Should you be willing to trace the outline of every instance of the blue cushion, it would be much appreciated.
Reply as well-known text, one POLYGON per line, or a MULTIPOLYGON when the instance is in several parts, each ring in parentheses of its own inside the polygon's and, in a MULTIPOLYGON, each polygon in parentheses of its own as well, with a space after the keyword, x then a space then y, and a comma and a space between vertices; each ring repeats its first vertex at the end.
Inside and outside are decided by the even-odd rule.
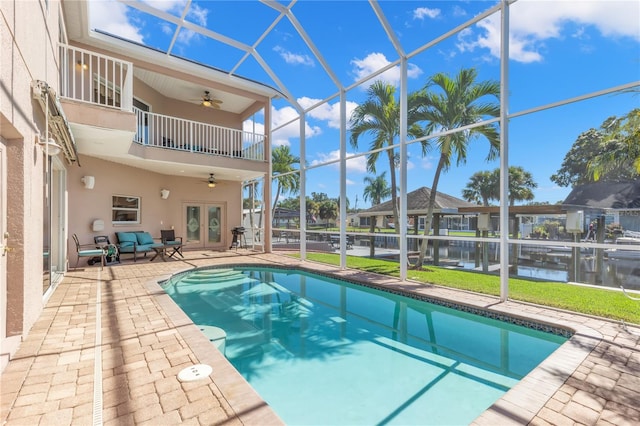
POLYGON ((138 243, 137 242, 136 234, 135 234, 131 232, 117 232, 116 234, 121 248, 133 247, 134 243, 138 243))
POLYGON ((135 234, 137 238, 137 243, 141 245, 143 245, 154 244, 154 240, 152 236, 147 232, 139 232, 135 234))

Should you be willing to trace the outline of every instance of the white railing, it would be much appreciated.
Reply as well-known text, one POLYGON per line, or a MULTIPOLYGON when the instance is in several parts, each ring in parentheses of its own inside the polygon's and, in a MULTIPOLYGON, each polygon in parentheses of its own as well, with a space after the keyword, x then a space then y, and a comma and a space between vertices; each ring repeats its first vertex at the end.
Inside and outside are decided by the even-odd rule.
POLYGON ((264 161, 265 157, 264 152, 265 135, 229 128, 143 111, 134 107, 133 110, 136 114, 137 132, 134 138, 134 142, 144 145, 189 152, 193 152, 259 161, 264 161))
POLYGON ((133 67, 132 63, 60 43, 60 96, 62 97, 130 112, 132 111, 133 93, 133 67))

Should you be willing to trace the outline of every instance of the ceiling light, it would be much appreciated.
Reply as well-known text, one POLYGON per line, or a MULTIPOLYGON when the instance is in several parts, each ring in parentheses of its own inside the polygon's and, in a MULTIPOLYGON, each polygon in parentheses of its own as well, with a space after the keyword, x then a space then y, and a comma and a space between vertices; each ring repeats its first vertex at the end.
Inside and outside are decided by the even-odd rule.
POLYGON ((202 103, 203 106, 207 107, 211 107, 212 105, 211 101, 207 100, 203 100, 202 103))
POLYGON ((211 188, 215 188, 216 184, 215 182, 208 182, 208 187, 211 188))

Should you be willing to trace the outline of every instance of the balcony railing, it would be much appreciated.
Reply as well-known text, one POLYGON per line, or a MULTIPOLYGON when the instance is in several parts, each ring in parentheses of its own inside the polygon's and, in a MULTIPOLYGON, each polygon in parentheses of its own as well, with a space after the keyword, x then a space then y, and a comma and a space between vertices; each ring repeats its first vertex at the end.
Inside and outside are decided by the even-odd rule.
POLYGON ((134 138, 134 142, 147 146, 152 146, 188 152, 199 153, 259 161, 264 161, 265 135, 234 129, 143 111, 134 107, 137 124, 137 132, 134 138))
POLYGON ((111 57, 82 49, 60 44, 60 96, 74 100, 117 109, 131 113, 133 105, 133 66, 131 62, 124 61, 111 57))
POLYGON ((136 112, 137 132, 133 141, 140 144, 183 151, 260 161, 265 161, 265 135, 167 116, 143 111, 133 107, 133 63, 64 44, 60 44, 60 93, 61 97, 128 112, 136 112))

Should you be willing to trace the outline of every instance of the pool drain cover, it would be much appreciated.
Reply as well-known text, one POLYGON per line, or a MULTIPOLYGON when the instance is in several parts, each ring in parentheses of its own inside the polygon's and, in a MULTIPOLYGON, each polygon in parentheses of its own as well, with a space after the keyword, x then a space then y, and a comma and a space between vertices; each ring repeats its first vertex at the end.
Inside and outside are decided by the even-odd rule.
POLYGON ((204 364, 197 364, 186 368, 180 371, 178 375, 178 380, 182 382, 188 382, 197 380, 205 378, 212 373, 212 367, 208 365, 204 364))

